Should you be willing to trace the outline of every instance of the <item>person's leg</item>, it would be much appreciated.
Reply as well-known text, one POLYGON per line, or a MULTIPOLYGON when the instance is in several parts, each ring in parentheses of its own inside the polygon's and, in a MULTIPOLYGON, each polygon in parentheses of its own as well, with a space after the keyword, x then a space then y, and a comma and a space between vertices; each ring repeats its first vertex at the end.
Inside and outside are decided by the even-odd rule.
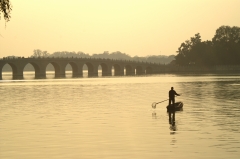
POLYGON ((168 113, 169 117, 169 125, 171 122, 171 106, 170 108, 171 103, 171 99, 169 98, 168 113))
POLYGON ((169 125, 171 122, 171 112, 169 110, 168 114, 169 116, 169 125))
POLYGON ((172 111, 173 115, 173 122, 175 122, 175 99, 172 99, 173 107, 173 113, 172 111))
POLYGON ((172 119, 174 123, 175 121, 175 110, 173 110, 172 115, 173 113, 173 115, 172 119))

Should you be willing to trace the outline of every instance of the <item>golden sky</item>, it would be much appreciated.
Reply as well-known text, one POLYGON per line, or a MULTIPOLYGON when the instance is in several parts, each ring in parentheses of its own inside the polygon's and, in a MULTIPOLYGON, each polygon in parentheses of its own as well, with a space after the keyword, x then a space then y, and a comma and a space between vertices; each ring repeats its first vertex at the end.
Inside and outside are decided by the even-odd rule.
POLYGON ((236 26, 240 27, 240 0, 20 0, 11 0, 13 8, 10 21, 5 25, 5 21, 1 17, 0 24, 0 58, 11 55, 28 57, 32 55, 34 49, 38 49, 52 53, 56 51, 80 51, 91 54, 96 53, 120 51, 131 56, 164 55, 176 55, 176 52, 181 43, 198 33, 202 36, 202 40, 211 40, 214 35, 217 28, 223 25, 236 26))

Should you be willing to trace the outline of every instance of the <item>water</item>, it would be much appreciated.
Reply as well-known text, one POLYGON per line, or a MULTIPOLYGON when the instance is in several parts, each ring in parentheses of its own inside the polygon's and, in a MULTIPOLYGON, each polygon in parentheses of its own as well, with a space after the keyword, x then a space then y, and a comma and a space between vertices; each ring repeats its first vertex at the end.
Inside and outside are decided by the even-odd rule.
POLYGON ((48 73, 48 79, 38 80, 34 79, 34 74, 27 73, 24 80, 8 80, 9 74, 4 75, 5 80, 0 81, 0 159, 33 159, 44 158, 59 159, 74 158, 93 159, 97 158, 112 159, 130 158, 135 159, 155 159, 164 158, 182 159, 189 158, 200 159, 204 158, 219 159, 229 158, 235 159, 240 157, 240 83, 239 76, 235 75, 175 75, 171 74, 129 77, 79 78, 54 79, 54 74, 48 73), (166 110, 167 101, 159 104, 156 109, 152 109, 151 104, 168 98, 168 92, 171 86, 174 86, 175 90, 182 95, 175 100, 184 102, 184 110, 176 113, 176 126, 169 125, 166 110))

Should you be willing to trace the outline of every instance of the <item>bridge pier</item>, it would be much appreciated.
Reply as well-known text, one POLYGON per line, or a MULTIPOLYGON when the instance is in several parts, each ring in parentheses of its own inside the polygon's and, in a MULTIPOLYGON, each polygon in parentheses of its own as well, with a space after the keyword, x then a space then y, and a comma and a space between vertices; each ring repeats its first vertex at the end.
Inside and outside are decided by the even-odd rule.
POLYGON ((102 76, 112 76, 112 72, 113 71, 109 70, 106 72, 102 72, 102 76))
POLYGON ((112 70, 110 66, 106 67, 107 68, 103 67, 102 68, 102 76, 112 76, 112 70))
POLYGON ((46 79, 46 73, 41 73, 43 74, 37 73, 35 71, 35 79, 46 79))
POLYGON ((116 64, 112 66, 114 66, 114 76, 123 76, 124 74, 124 66, 116 64))
POLYGON ((83 65, 85 64, 81 63, 77 63, 71 62, 69 64, 71 65, 72 69, 72 77, 75 78, 79 77, 83 77, 83 65))
POLYGON ((34 67, 35 69, 35 79, 46 79, 46 66, 43 66, 39 65, 42 67, 34 67))
POLYGON ((129 65, 126 65, 125 68, 126 73, 125 71, 126 75, 127 76, 135 75, 135 68, 134 70, 133 66, 129 65))
POLYGON ((122 71, 116 71, 114 74, 114 76, 124 76, 124 70, 122 71))
POLYGON ((23 74, 19 73, 15 74, 13 74, 13 78, 14 80, 18 80, 23 79, 23 74))
POLYGON ((74 73, 73 71, 72 76, 73 78, 82 77, 83 77, 82 71, 81 73, 74 73))
POLYGON ((102 68, 102 76, 112 76, 112 66, 113 65, 109 64, 102 63, 100 64, 102 68))
POLYGON ((89 70, 88 72, 88 77, 97 77, 98 75, 98 70, 95 70, 91 72, 89 70))
POLYGON ((88 64, 87 63, 88 69, 88 77, 97 77, 98 75, 98 65, 90 64, 92 65, 88 64))
POLYGON ((136 75, 141 75, 146 74, 142 71, 136 71, 136 75))
POLYGON ((79 77, 83 77, 83 71, 82 67, 77 67, 79 68, 72 68, 72 77, 75 78, 79 77))
POLYGON ((65 76, 65 68, 66 64, 61 61, 61 62, 58 63, 54 62, 50 63, 54 66, 55 72, 55 78, 64 78, 65 76))
POLYGON ((2 80, 2 68, 0 68, 0 80, 2 80))
POLYGON ((135 71, 133 70, 127 70, 126 68, 126 75, 128 76, 135 75, 135 71))
POLYGON ((2 72, 3 66, 7 63, 4 63, 0 61, 0 80, 2 80, 2 72))
POLYGON ((62 73, 55 73, 55 78, 65 78, 66 77, 64 72, 64 74, 62 73))
POLYGON ((23 79, 23 74, 24 64, 20 63, 14 63, 16 64, 10 63, 9 64, 12 68, 13 74, 13 78, 14 80, 23 79))
POLYGON ((137 66, 136 69, 136 75, 141 75, 145 74, 145 73, 143 68, 139 66, 137 66))

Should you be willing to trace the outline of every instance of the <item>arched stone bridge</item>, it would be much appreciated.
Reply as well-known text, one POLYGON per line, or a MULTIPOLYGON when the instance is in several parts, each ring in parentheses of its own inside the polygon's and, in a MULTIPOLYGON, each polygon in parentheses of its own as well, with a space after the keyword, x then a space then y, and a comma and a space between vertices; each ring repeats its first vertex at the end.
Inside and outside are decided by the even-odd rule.
POLYGON ((48 57, 42 58, 44 57, 38 58, 26 58, 20 57, 22 58, 6 58, 0 59, 0 80, 2 80, 2 70, 4 65, 8 64, 12 67, 13 79, 23 79, 23 74, 24 68, 27 64, 31 64, 35 70, 35 78, 39 79, 40 78, 46 78, 46 68, 48 64, 52 64, 55 70, 55 78, 61 78, 65 77, 65 69, 68 63, 72 68, 72 73, 73 77, 83 77, 83 65, 86 64, 88 68, 88 76, 98 76, 98 67, 101 66, 102 70, 102 76, 112 76, 112 68, 114 68, 114 76, 132 75, 153 74, 160 73, 162 65, 158 64, 144 62, 140 62, 124 60, 100 59, 102 58, 76 58, 74 57, 70 58, 48 57))

